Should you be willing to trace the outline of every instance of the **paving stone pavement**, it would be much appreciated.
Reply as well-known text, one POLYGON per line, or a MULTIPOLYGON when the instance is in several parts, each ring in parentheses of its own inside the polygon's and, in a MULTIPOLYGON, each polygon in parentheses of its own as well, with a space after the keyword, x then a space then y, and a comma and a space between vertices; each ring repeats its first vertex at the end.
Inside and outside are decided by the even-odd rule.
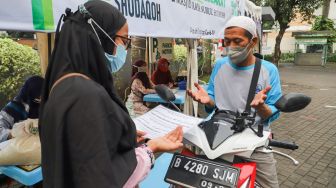
POLYGON ((299 166, 295 166, 289 159, 276 155, 277 163, 278 177, 280 186, 284 188, 291 187, 305 188, 308 187, 319 188, 321 187, 336 188, 336 65, 325 68, 319 67, 308 67, 288 66, 280 67, 280 71, 283 93, 296 92, 304 93, 312 98, 311 104, 306 108, 300 111, 292 113, 282 113, 281 118, 272 124, 272 131, 275 135, 275 139, 281 140, 294 141, 299 145, 299 149, 294 151, 281 149, 276 149, 288 154, 300 162, 299 166))

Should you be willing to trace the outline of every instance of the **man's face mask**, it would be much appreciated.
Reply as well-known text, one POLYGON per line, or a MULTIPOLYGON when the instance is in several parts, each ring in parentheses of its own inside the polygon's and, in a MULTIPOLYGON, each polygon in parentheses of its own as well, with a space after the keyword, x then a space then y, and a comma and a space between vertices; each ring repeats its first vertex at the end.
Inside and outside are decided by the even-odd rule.
POLYGON ((249 50, 249 47, 253 44, 251 39, 250 44, 246 44, 248 45, 244 47, 237 46, 239 47, 226 47, 226 52, 232 63, 238 65, 246 60, 248 56, 252 49, 251 47, 249 50))
POLYGON ((95 22, 91 17, 88 21, 95 33, 101 45, 101 42, 97 33, 95 29, 92 24, 93 22, 111 41, 115 44, 116 50, 116 51, 115 55, 112 55, 105 52, 105 57, 107 58, 108 62, 107 66, 111 73, 114 73, 118 71, 122 68, 125 63, 127 55, 127 52, 126 47, 120 44, 116 44, 114 40, 95 22))

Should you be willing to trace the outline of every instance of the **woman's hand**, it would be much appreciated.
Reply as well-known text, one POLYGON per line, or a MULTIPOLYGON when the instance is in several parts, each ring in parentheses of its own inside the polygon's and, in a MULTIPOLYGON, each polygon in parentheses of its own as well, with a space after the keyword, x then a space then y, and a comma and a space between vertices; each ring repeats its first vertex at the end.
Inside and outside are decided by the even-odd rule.
POLYGON ((159 152, 173 151, 182 147, 183 145, 182 141, 183 139, 183 131, 181 126, 178 126, 178 127, 164 136, 150 140, 147 143, 148 147, 154 152, 152 153, 159 152))
POLYGON ((145 140, 145 137, 142 136, 146 135, 146 133, 142 131, 139 130, 138 129, 136 134, 137 136, 137 143, 139 143, 145 140))

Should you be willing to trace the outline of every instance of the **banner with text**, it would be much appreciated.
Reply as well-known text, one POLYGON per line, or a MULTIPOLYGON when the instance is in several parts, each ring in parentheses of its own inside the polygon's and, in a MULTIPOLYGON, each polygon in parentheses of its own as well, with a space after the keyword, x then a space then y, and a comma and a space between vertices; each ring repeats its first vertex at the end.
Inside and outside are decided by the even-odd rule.
MULTIPOLYGON (((224 33, 224 25, 231 16, 244 15, 245 0, 105 0, 119 9, 126 17, 128 21, 130 35, 141 36, 178 38, 222 38, 224 33)), ((0 8, 0 30, 44 31, 47 32, 54 32, 59 18, 66 8, 70 8, 75 12, 79 4, 83 4, 87 0, 5 0, 0 8)))

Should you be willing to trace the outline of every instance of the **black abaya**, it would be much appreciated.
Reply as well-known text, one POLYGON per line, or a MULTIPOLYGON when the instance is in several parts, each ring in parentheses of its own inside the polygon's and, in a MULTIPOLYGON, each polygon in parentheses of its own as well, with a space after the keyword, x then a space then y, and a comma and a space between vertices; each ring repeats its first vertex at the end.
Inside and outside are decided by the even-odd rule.
POLYGON ((74 188, 95 188, 122 187, 127 180, 131 175, 136 165, 136 157, 133 149, 127 149, 130 140, 134 140, 133 135, 128 134, 134 130, 122 129, 127 125, 134 125, 128 114, 120 108, 118 104, 113 101, 103 87, 92 81, 81 77, 70 77, 59 83, 53 90, 44 108, 45 113, 40 120, 41 125, 44 126, 42 130, 43 152, 43 186, 57 188, 65 187, 74 188))
MULTIPOLYGON (((137 163, 135 155, 136 139, 136 132, 134 124, 130 118, 126 108, 115 92, 112 76, 107 67, 107 60, 103 52, 111 53, 114 47, 113 43, 103 36, 99 30, 97 31, 102 44, 99 43, 97 37, 87 22, 87 17, 78 11, 73 14, 68 11, 60 33, 56 35, 55 47, 47 71, 42 96, 39 125, 41 142, 43 187, 50 188, 60 188, 64 187, 79 188, 91 188, 122 187, 134 170, 137 163), (50 91, 57 80, 68 73, 80 73, 90 78, 90 80, 80 77, 70 77, 63 80, 50 91)), ((102 1, 94 0, 85 3, 85 7, 98 24, 113 38, 116 33, 127 21, 124 17, 114 6, 102 1)))

